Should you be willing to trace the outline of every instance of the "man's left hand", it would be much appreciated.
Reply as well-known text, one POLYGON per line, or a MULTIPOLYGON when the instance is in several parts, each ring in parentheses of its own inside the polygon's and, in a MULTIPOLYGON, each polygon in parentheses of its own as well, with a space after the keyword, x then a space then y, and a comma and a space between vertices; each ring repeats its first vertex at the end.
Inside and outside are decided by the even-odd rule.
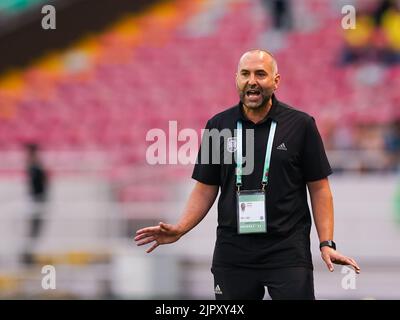
POLYGON ((355 260, 351 258, 345 256, 340 253, 332 248, 326 246, 321 248, 321 256, 328 268, 332 273, 334 270, 333 264, 344 265, 348 265, 352 266, 357 274, 359 274, 361 270, 360 269, 355 260))

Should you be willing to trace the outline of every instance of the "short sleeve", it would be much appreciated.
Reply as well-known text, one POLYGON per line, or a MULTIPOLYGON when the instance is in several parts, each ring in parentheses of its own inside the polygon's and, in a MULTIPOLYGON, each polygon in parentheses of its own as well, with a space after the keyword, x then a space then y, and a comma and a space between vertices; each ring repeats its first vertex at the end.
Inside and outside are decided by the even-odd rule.
POLYGON ((310 117, 307 122, 303 147, 302 160, 302 166, 304 177, 306 182, 315 181, 325 178, 331 174, 332 170, 326 155, 322 139, 316 125, 314 117, 310 117))
MULTIPOLYGON (((220 181, 221 165, 216 163, 212 163, 213 156, 213 152, 217 152, 214 147, 212 141, 211 136, 204 134, 202 140, 199 150, 196 163, 193 171, 192 178, 202 183, 210 185, 220 185, 220 181), (201 152, 204 150, 208 150, 208 152, 201 152)), ((216 129, 211 120, 209 120, 206 125, 205 130, 209 130, 216 129)))

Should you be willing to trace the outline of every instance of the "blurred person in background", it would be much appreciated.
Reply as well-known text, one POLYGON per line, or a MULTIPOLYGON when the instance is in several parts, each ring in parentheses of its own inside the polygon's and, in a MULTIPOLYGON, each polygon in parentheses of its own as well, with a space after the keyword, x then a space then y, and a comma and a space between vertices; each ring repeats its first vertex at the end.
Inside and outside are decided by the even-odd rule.
POLYGON ((400 126, 400 118, 393 121, 389 126, 387 131, 384 137, 384 143, 385 151, 389 158, 388 163, 388 169, 392 171, 396 171, 396 170, 400 169, 400 126))
POLYGON ((374 47, 373 43, 376 21, 374 18, 374 13, 378 6, 377 1, 369 0, 362 3, 357 2, 359 5, 356 12, 357 16, 356 21, 356 29, 348 29, 344 30, 344 39, 345 43, 342 60, 343 64, 354 63, 360 62, 369 59, 374 59, 374 47))
MULTIPOLYGON (((180 221, 174 225, 161 222, 157 225, 137 230, 135 240, 138 246, 153 243, 147 252, 151 252, 160 245, 175 242, 197 225, 205 216, 213 204, 219 191, 217 239, 214 252, 212 268, 216 299, 263 299, 266 285, 272 299, 314 299, 313 267, 310 246, 311 216, 307 201, 307 186, 310 193, 314 218, 320 242, 321 255, 329 270, 333 272, 333 264, 350 265, 359 273, 360 269, 354 260, 339 253, 333 240, 334 217, 332 196, 327 176, 332 172, 326 156, 323 144, 314 120, 311 116, 278 101, 274 93, 280 81, 276 60, 267 50, 252 50, 241 55, 236 76, 236 84, 240 99, 239 104, 218 114, 208 121, 206 129, 229 130, 233 132, 243 126, 243 130, 253 130, 255 139, 241 143, 237 136, 235 152, 246 154, 246 166, 252 161, 254 165, 252 172, 246 175, 241 173, 243 164, 224 163, 220 164, 209 163, 213 152, 221 152, 220 159, 224 159, 225 150, 214 151, 211 146, 210 153, 203 155, 201 150, 211 143, 204 136, 192 177, 197 181, 180 221), (246 144, 254 142, 254 162, 246 144), (252 222, 246 225, 245 221, 249 212, 253 212, 252 222), (247 210, 239 211, 245 201, 247 210)), ((236 159, 242 159, 238 154, 236 159)))
POLYGON ((288 30, 292 28, 291 0, 263 0, 263 5, 270 13, 273 23, 273 28, 276 30, 288 30))
POLYGON ((383 34, 386 40, 386 46, 384 54, 384 60, 389 64, 400 63, 400 0, 392 1, 392 5, 383 13, 381 23, 382 29, 383 34))
POLYGON ((40 236, 43 224, 44 206, 47 199, 48 191, 48 175, 39 156, 39 145, 31 143, 26 145, 27 158, 26 175, 27 173, 29 192, 33 203, 32 210, 32 214, 30 219, 28 237, 28 244, 23 255, 23 261, 27 264, 32 263, 32 249, 38 240, 40 236))
POLYGON ((356 28, 345 30, 344 35, 345 46, 343 51, 342 64, 365 62, 383 63, 389 65, 400 62, 400 0, 368 0, 358 2, 356 28))
MULTIPOLYGON (((399 173, 400 171, 400 116, 399 116, 390 123, 384 136, 384 145, 387 156, 388 157, 387 166, 388 171, 391 171, 399 173)), ((400 226, 400 181, 398 181, 394 197, 394 212, 396 224, 400 226)))

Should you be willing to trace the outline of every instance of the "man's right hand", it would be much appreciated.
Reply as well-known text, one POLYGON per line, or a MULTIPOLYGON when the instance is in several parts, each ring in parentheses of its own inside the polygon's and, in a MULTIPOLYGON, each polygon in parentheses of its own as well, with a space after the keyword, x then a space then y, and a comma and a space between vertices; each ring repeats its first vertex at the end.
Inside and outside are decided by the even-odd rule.
POLYGON ((154 242, 154 244, 146 251, 149 253, 162 244, 166 244, 175 242, 197 225, 204 217, 211 207, 218 193, 219 187, 215 185, 209 185, 197 182, 194 187, 190 196, 182 217, 177 224, 173 225, 160 222, 158 226, 147 227, 137 231, 134 239, 139 246, 154 242))
POLYGON ((172 243, 177 241, 184 234, 179 227, 175 225, 167 224, 160 222, 158 226, 147 227, 137 231, 134 240, 136 242, 137 246, 141 246, 149 243, 156 242, 145 252, 149 253, 151 252, 160 245, 172 243))

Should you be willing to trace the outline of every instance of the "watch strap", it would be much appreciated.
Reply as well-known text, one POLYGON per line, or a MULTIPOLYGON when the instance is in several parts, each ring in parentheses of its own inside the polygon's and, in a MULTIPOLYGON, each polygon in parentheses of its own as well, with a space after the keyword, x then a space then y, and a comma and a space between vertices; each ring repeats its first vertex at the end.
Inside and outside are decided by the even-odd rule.
POLYGON ((332 240, 326 240, 328 241, 324 241, 320 243, 320 249, 325 246, 327 246, 333 248, 335 251, 336 249, 336 245, 334 241, 332 240))

